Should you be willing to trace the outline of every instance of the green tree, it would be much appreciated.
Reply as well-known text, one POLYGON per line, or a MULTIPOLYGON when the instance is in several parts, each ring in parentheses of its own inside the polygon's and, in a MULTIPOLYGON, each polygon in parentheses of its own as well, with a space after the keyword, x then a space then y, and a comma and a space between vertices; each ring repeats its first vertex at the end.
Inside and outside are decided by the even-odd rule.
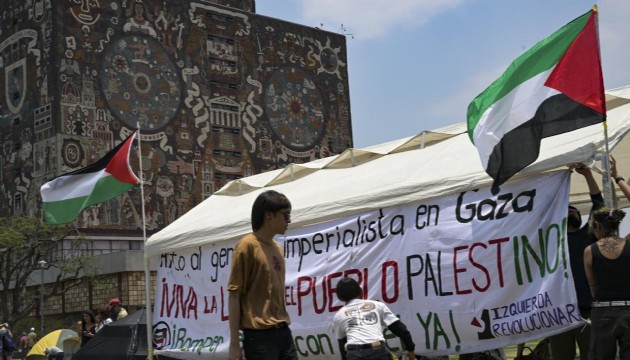
POLYGON ((27 287, 39 284, 42 265, 46 272, 52 272, 56 274, 55 281, 45 287, 44 301, 49 298, 60 295, 88 280, 94 273, 93 258, 88 255, 86 243, 77 229, 67 226, 50 226, 34 218, 15 217, 11 218, 0 218, 0 305, 0 320, 14 323, 30 315, 40 306, 40 290, 27 292, 27 287))

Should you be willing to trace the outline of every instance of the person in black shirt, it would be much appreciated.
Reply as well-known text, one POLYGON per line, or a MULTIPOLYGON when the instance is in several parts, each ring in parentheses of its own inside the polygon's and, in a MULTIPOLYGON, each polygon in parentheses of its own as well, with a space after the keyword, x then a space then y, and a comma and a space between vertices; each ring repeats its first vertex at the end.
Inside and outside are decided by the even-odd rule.
POLYGON ((591 228, 598 240, 584 251, 584 261, 586 274, 594 300, 592 304, 592 320, 593 332, 590 353, 591 360, 602 360, 615 359, 618 349, 620 359, 630 359, 630 329, 628 325, 630 321, 630 275, 630 241, 619 236, 619 225, 626 214, 621 210, 604 207, 592 214, 591 228))
MULTIPOLYGON (((590 232, 588 224, 582 225, 581 214, 577 208, 569 205, 567 221, 567 233, 570 263, 580 314, 585 319, 589 319, 590 315, 592 298, 590 292, 584 269, 583 253, 586 248, 597 240, 590 232)), ((554 360, 574 360, 576 355, 576 342, 578 347, 581 360, 588 360, 591 331, 591 325, 585 322, 585 325, 550 337, 550 348, 554 360)), ((592 204, 591 213, 605 204, 597 183, 590 169, 582 164, 578 164, 574 168, 576 172, 584 176, 588 186, 592 204)))

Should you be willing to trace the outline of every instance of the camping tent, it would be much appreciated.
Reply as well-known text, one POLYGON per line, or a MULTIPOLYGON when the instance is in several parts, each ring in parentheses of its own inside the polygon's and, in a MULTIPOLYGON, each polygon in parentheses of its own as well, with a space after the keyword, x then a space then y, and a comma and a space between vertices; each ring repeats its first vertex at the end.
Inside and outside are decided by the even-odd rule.
MULTIPOLYGON (((145 248, 145 256, 149 257, 174 250, 196 247, 223 241, 235 240, 250 231, 250 210, 255 198, 264 190, 273 189, 286 194, 292 203, 292 229, 372 210, 416 202, 445 195, 488 186, 492 181, 483 170, 476 150, 468 138, 465 124, 458 124, 433 131, 426 131, 414 136, 362 149, 349 149, 338 155, 302 164, 293 164, 288 167, 232 181, 199 205, 161 231, 149 238, 145 248)), ((513 179, 564 167, 576 162, 590 162, 602 154, 605 138, 602 125, 598 124, 567 133, 543 139, 538 160, 519 173, 513 179)), ((630 86, 607 91, 608 129, 608 141, 611 149, 618 145, 630 129, 630 86)), ((576 189, 576 193, 570 200, 574 203, 586 203, 584 190, 576 189)), ((630 158, 618 158, 621 169, 630 169, 630 158)))
MULTIPOLYGON (((144 360, 147 356, 147 342, 145 309, 143 308, 118 321, 114 322, 100 330, 95 336, 78 350, 73 356, 73 360, 144 360)), ((160 359, 164 358, 168 360, 168 357, 160 356, 160 359)))
POLYGON ((44 352, 46 348, 55 346, 63 350, 65 354, 73 354, 75 350, 80 342, 80 339, 75 331, 68 329, 58 329, 47 334, 34 344, 33 348, 29 352, 26 357, 27 360, 41 360, 48 359, 44 352))
POLYGON ((73 337, 63 340, 63 346, 62 348, 64 352, 64 360, 71 360, 76 352, 80 349, 81 343, 81 338, 77 336, 78 337, 73 337))

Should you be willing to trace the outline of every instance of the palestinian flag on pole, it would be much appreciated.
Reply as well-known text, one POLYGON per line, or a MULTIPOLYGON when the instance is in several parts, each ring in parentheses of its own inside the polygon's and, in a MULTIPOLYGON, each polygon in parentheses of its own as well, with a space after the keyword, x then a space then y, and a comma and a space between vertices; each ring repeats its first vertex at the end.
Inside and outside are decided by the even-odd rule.
POLYGON ((136 134, 134 133, 99 160, 86 167, 58 177, 44 184, 41 188, 41 192, 45 222, 49 224, 62 224, 70 222, 76 219, 82 210, 88 207, 111 199, 125 192, 141 181, 132 171, 129 162, 129 155, 131 146, 136 134))
POLYGON ((485 170, 494 180, 492 191, 496 194, 500 185, 537 159, 542 138, 549 137, 605 121, 605 100, 597 28, 597 10, 593 9, 569 23, 530 49, 514 61, 500 77, 470 103, 467 116, 468 133, 471 140, 477 148, 485 170))

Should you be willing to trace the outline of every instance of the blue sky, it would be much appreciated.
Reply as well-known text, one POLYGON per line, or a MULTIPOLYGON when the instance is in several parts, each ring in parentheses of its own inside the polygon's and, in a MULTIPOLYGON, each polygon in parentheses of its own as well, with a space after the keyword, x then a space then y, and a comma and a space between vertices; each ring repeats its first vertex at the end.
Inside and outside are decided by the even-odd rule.
MULTIPOLYGON (((499 76, 512 61, 530 47, 570 21, 589 10, 595 3, 583 0, 528 0, 524 1, 496 0, 287 0, 256 0, 256 13, 330 31, 351 34, 347 36, 347 50, 354 146, 359 148, 414 135, 423 131, 465 121, 466 111, 469 102, 499 76)), ((630 0, 605 0, 598 3, 600 39, 605 86, 608 90, 630 84, 630 20, 630 0)))

